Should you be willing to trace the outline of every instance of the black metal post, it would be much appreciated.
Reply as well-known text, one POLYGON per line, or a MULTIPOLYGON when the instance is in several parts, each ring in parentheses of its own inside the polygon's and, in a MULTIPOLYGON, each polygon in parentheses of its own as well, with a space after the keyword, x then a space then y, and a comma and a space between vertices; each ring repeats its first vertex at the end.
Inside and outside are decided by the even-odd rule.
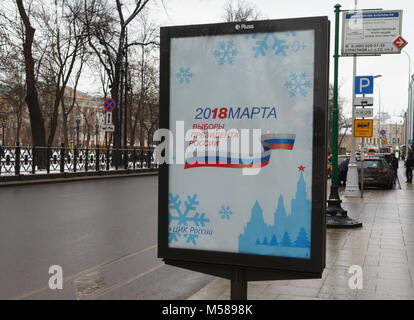
POLYGON ((100 152, 99 148, 96 148, 96 159, 95 170, 98 171, 100 170, 100 152))
POLYGON ((79 148, 79 139, 80 123, 80 119, 76 119, 76 128, 77 140, 76 147, 79 148))
POLYGON ((49 144, 47 147, 47 156, 46 154, 47 160, 47 174, 51 173, 50 172, 50 158, 51 152, 50 154, 51 149, 49 144))
POLYGON ((15 163, 15 175, 20 175, 20 145, 19 141, 16 142, 16 146, 15 163))
POLYGON ((2 146, 6 145, 5 144, 5 130, 6 124, 3 120, 2 125, 2 146))
POLYGON ((35 147, 33 145, 32 150, 32 174, 35 174, 35 169, 36 165, 39 155, 35 147))
POLYGON ((247 300, 247 285, 248 287, 247 281, 245 277, 245 272, 243 269, 239 268, 236 267, 233 272, 233 274, 231 280, 231 300, 247 300))
POLYGON ((61 143, 60 158, 60 173, 64 173, 65 161, 65 154, 64 143, 61 143))
POLYGON ((77 148, 75 145, 74 149, 74 153, 73 157, 74 155, 73 162, 73 169, 75 173, 77 170, 77 148))
POLYGON ((99 132, 99 124, 95 124, 95 148, 98 148, 99 144, 98 138, 99 132))
POLYGON ((109 171, 109 154, 110 154, 109 150, 109 146, 107 143, 106 152, 106 171, 109 171))
POLYGON ((89 159, 89 147, 87 144, 86 149, 85 164, 85 169, 86 173, 88 171, 89 159))

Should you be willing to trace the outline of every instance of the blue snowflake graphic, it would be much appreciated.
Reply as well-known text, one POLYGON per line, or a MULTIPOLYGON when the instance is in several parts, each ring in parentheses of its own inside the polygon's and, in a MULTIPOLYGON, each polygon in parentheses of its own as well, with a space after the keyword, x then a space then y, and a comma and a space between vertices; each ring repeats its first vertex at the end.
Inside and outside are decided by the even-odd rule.
POLYGON ((251 36, 252 39, 256 39, 257 35, 258 34, 252 33, 254 34, 247 34, 245 35, 245 39, 249 39, 251 36))
POLYGON ((296 73, 291 72, 293 73, 290 73, 290 80, 285 82, 285 87, 289 89, 289 93, 291 98, 296 97, 300 94, 300 96, 305 97, 307 96, 307 90, 305 89, 308 89, 312 87, 312 82, 308 79, 308 75, 305 71, 299 75, 296 73))
POLYGON ((286 31, 285 34, 287 37, 291 35, 293 37, 295 37, 297 33, 295 32, 297 31, 286 31))
POLYGON ((285 39, 279 39, 276 34, 272 33, 268 33, 264 36, 263 40, 256 41, 256 47, 253 47, 253 50, 256 51, 254 57, 257 58, 260 56, 265 56, 267 51, 269 50, 269 44, 268 42, 270 38, 273 39, 273 44, 271 48, 271 49, 275 51, 275 55, 278 55, 287 56, 286 50, 290 49, 289 48, 289 44, 288 46, 285 39))
POLYGON ((190 68, 188 68, 180 67, 179 71, 176 75, 177 78, 182 85, 185 81, 188 84, 192 80, 189 80, 193 77, 193 73, 190 72, 190 68))
POLYGON ((234 214, 233 213, 230 207, 231 206, 223 206, 225 205, 221 206, 221 210, 219 211, 219 215, 220 214, 222 219, 230 219, 230 215, 234 214))
MULTIPOLYGON (((174 195, 171 193, 169 193, 169 223, 177 221, 178 226, 189 226, 189 224, 193 226, 200 227, 205 227, 206 223, 210 222, 210 219, 205 217, 205 213, 201 213, 196 212, 199 204, 197 200, 197 195, 195 194, 192 196, 187 196, 187 200, 184 201, 184 207, 182 207, 182 201, 180 200, 178 195, 174 195)), ((180 232, 172 232, 171 227, 169 229, 169 243, 174 242, 172 241, 178 242, 180 236, 181 236, 180 232)), ((196 234, 191 234, 183 233, 184 237, 187 243, 193 243, 195 246, 198 235, 196 234)))
POLYGON ((221 66, 227 63, 231 65, 234 61, 234 56, 235 58, 238 54, 238 50, 234 47, 234 42, 229 40, 226 44, 226 42, 219 42, 218 47, 219 48, 215 50, 213 54, 218 60, 218 64, 221 66))

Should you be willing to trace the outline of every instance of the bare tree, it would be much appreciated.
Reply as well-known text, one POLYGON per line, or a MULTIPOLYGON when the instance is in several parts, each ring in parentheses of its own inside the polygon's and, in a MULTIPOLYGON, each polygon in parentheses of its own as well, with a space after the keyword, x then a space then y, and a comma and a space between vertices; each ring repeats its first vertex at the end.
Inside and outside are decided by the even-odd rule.
MULTIPOLYGON (((121 83, 121 69, 126 46, 125 42, 125 33, 128 26, 145 8, 150 0, 136 0, 129 15, 125 15, 126 11, 124 1, 116 0, 114 6, 109 5, 105 0, 85 0, 83 13, 84 11, 83 21, 89 31, 88 42, 100 62, 104 67, 110 83, 111 93, 111 97, 119 104, 121 92, 120 93, 121 83)), ((115 127, 115 136, 120 137, 120 111, 117 107, 113 112, 113 120, 115 127)), ((133 41, 127 46, 141 45, 141 41, 133 41)), ((114 139, 114 147, 120 147, 120 140, 114 139)))
POLYGON ((224 7, 224 14, 223 19, 227 22, 243 22, 255 20, 264 19, 261 13, 254 4, 250 4, 243 0, 237 0, 237 2, 234 0, 229 0, 224 7))
MULTIPOLYGON (((35 66, 35 62, 33 58, 32 47, 36 30, 33 28, 28 15, 23 4, 23 0, 16 0, 16 2, 20 16, 24 26, 24 31, 25 37, 23 45, 23 52, 25 64, 26 80, 26 96, 25 100, 29 111, 30 117, 32 140, 33 145, 38 146, 46 146, 45 128, 42 114, 40 109, 37 89, 36 87, 35 66)), ((45 160, 41 161, 43 157, 39 155, 39 164, 41 165, 45 160)))
POLYGON ((58 123, 59 107, 66 88, 71 77, 74 69, 77 64, 81 65, 80 71, 84 63, 88 56, 85 49, 87 36, 84 24, 79 19, 83 6, 80 1, 66 1, 59 2, 55 1, 54 10, 49 6, 42 5, 39 16, 39 23, 42 27, 43 34, 47 34, 47 51, 42 68, 43 76, 47 81, 53 85, 53 101, 48 112, 50 115, 50 128, 47 144, 52 146, 54 139, 58 123))

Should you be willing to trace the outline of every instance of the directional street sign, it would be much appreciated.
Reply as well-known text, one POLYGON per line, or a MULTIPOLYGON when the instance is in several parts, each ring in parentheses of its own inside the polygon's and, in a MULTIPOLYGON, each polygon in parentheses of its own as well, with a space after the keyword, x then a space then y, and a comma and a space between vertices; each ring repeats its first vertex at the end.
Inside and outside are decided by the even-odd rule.
POLYGON ((373 106, 374 102, 373 104, 374 100, 373 97, 355 97, 355 106, 373 106))
POLYGON ((355 109, 355 114, 356 118, 368 118, 373 117, 374 111, 373 113, 373 108, 357 108, 359 109, 355 109))
POLYGON ((106 99, 104 103, 104 107, 107 112, 110 112, 114 110, 116 105, 115 101, 113 99, 109 98, 107 99, 106 99))
POLYGON ((106 132, 114 132, 115 130, 115 126, 112 124, 106 124, 102 126, 102 130, 106 132))
POLYGON ((401 50, 402 49, 409 43, 406 40, 400 36, 398 37, 397 38, 393 43, 397 48, 401 50))
POLYGON ((374 88, 374 80, 373 76, 356 76, 355 79, 355 94, 373 94, 374 88))

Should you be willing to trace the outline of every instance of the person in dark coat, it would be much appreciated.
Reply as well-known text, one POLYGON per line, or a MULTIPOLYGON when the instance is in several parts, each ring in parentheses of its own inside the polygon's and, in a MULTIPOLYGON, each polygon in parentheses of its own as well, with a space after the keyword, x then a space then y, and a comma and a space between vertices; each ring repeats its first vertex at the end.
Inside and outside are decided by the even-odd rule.
POLYGON ((339 186, 344 185, 342 186, 346 187, 347 174, 349 162, 349 160, 347 157, 340 165, 338 169, 339 172, 338 179, 339 186))
POLYGON ((414 161, 412 153, 408 153, 407 158, 405 162, 407 183, 412 183, 413 174, 412 171, 414 168, 414 161))
POLYGON ((393 180, 393 184, 397 184, 396 183, 398 168, 398 159, 396 158, 394 153, 392 153, 389 162, 390 167, 392 171, 393 180))

